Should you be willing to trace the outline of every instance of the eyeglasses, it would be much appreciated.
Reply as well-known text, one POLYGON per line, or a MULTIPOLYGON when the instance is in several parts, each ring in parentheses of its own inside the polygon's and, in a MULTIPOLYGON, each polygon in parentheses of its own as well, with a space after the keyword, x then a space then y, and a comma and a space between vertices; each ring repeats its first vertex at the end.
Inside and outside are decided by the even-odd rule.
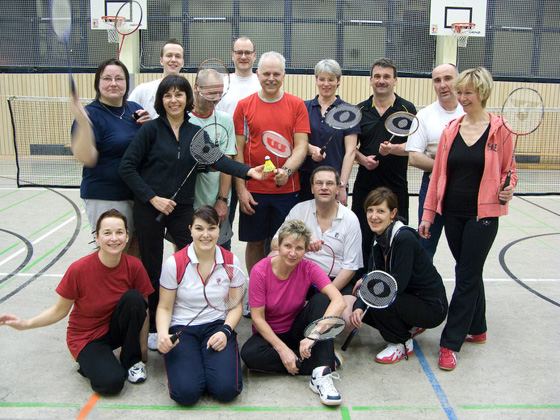
POLYGON ((248 51, 238 50, 234 50, 233 52, 235 55, 240 57, 244 55, 247 56, 253 55, 254 51, 248 51))
POLYGON ((314 185, 317 187, 323 187, 324 185, 329 188, 333 188, 336 184, 335 182, 331 181, 314 181, 314 185))
POLYGON ((105 83, 112 83, 113 81, 118 84, 122 83, 126 81, 125 78, 119 77, 111 78, 113 77, 111 77, 106 76, 101 78, 101 81, 105 83))

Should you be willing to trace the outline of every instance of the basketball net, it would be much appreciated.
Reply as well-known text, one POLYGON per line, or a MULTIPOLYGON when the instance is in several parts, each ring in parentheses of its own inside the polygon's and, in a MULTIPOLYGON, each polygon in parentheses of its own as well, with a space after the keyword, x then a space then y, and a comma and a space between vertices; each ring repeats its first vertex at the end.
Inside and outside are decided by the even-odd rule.
POLYGON ((454 23, 450 26, 452 26, 453 35, 457 37, 457 47, 467 47, 468 39, 470 35, 472 30, 477 26, 473 23, 454 23))
POLYGON ((119 43, 119 35, 116 28, 122 26, 126 20, 126 18, 122 16, 103 16, 102 21, 104 22, 107 29, 108 37, 108 43, 119 43))

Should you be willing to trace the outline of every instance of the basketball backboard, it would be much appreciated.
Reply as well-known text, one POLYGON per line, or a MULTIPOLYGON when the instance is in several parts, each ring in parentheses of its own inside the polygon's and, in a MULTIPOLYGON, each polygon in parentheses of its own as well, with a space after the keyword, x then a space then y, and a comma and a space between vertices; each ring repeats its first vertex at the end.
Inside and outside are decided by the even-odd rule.
POLYGON ((485 36, 487 5, 487 0, 431 0, 430 21, 430 35, 440 35, 453 36, 451 25, 454 23, 474 23, 476 26, 471 32, 470 36, 481 37, 485 36))
POLYGON ((139 29, 147 29, 147 0, 90 0, 91 29, 107 30, 107 27, 103 21, 102 16, 115 16, 118 14, 126 19, 123 25, 123 29, 135 28, 141 18, 142 21, 139 29))

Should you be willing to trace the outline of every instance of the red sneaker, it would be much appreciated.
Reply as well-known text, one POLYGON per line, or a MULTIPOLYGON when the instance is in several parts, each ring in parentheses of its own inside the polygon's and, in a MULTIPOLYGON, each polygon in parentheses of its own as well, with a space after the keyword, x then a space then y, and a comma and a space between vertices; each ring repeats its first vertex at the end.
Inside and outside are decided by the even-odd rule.
POLYGON ((444 347, 440 347, 440 353, 439 358, 438 365, 440 369, 450 371, 455 368, 457 363, 457 359, 455 353, 451 350, 444 347))
POLYGON ((464 341, 467 342, 479 344, 482 344, 486 342, 486 333, 481 333, 483 334, 469 335, 468 334, 464 341))
POLYGON ((426 330, 426 328, 416 327, 414 327, 409 330, 409 331, 411 335, 411 338, 414 338, 419 335, 425 332, 426 330))

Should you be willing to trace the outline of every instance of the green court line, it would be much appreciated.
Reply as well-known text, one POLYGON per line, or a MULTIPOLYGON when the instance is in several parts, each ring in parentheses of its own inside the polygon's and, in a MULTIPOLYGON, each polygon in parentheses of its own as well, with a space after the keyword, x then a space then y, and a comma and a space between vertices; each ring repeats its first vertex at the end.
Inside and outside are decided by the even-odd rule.
POLYGON ((32 196, 26 198, 18 202, 12 204, 6 207, 0 209, 0 212, 2 212, 13 207, 23 203, 37 197, 38 196, 45 194, 48 190, 44 190, 46 191, 42 191, 32 196))
POLYGON ((96 408, 112 410, 139 410, 172 411, 209 411, 244 412, 306 412, 310 411, 317 412, 317 411, 330 412, 337 411, 338 408, 320 407, 270 407, 250 406, 246 407, 210 406, 187 407, 172 405, 165 405, 161 406, 155 405, 123 405, 97 404, 96 408))
POLYGON ((560 410, 560 405, 542 405, 538 404, 534 405, 528 404, 512 404, 510 405, 458 405, 459 408, 467 410, 492 410, 501 409, 512 410, 516 409, 525 410, 560 410))
POLYGON ((398 411, 419 410, 441 410, 441 406, 429 406, 425 407, 419 406, 356 406, 351 408, 354 411, 398 411))
POLYGON ((36 403, 14 402, 0 402, 0 407, 5 408, 81 408, 81 405, 77 404, 59 403, 36 403))
POLYGON ((343 420, 351 420, 351 419, 348 407, 343 406, 341 407, 340 408, 342 419, 343 420))

